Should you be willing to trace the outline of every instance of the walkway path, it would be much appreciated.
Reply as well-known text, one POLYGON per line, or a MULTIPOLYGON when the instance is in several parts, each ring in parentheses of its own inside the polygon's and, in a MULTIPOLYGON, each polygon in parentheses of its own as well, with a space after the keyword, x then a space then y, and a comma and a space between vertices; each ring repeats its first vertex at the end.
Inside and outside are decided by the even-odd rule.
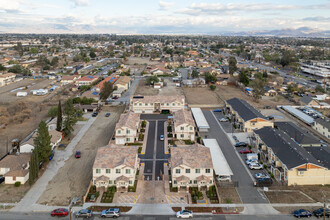
POLYGON ((73 150, 90 127, 94 122, 97 119, 93 117, 88 120, 88 121, 81 129, 66 148, 64 151, 55 150, 55 155, 52 161, 50 161, 46 170, 44 173, 31 188, 27 194, 24 197, 11 211, 16 212, 26 212, 33 211, 36 204, 38 200, 45 190, 49 181, 51 181, 57 173, 60 168, 64 166, 66 160, 70 158, 73 154, 73 150))

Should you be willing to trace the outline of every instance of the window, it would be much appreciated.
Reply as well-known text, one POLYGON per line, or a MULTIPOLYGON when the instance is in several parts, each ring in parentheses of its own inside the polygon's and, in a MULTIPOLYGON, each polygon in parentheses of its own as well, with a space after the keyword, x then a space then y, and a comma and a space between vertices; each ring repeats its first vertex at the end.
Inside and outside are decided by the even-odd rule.
POLYGON ((126 138, 126 142, 130 142, 130 138, 126 138))
POLYGON ((130 169, 126 169, 126 174, 130 174, 131 172, 131 170, 130 169))
POLYGON ((176 169, 176 173, 179 174, 180 174, 180 169, 176 169))
POLYGON ((130 134, 130 130, 128 128, 127 130, 127 134, 130 134))
POLYGON ((121 130, 118 130, 117 133, 120 134, 121 134, 121 130))
POLYGON ((192 184, 192 180, 191 181, 190 179, 189 184, 192 184))
POLYGON ((145 103, 145 106, 148 106, 148 103, 145 103))
POLYGON ((174 179, 173 184, 177 184, 177 181, 175 180, 174 179))
POLYGON ((196 169, 195 172, 196 173, 200 173, 200 169, 196 169))
POLYGON ((173 103, 172 106, 175 106, 175 103, 173 103))
POLYGON ((111 172, 110 169, 106 169, 106 173, 109 174, 111 172))
POLYGON ((184 130, 184 127, 180 127, 181 130, 184 130))
POLYGON ((96 169, 96 173, 101 173, 101 169, 96 169))
POLYGON ((206 174, 207 173, 210 173, 210 169, 205 169, 206 174))
POLYGON ((112 180, 109 180, 109 184, 112 184, 112 180))
POLYGON ((212 180, 211 179, 209 183, 212 184, 212 180))
POLYGON ((183 138, 184 138, 184 134, 181 134, 180 137, 183 138))
POLYGON ((138 103, 134 103, 134 106, 138 105, 136 104, 138 103))
POLYGON ((120 169, 116 169, 116 173, 119 174, 121 173, 121 170, 120 169))
POLYGON ((197 180, 194 180, 194 184, 197 184, 197 180))
POLYGON ((139 103, 139 106, 142 106, 142 103, 139 103))
POLYGON ((186 173, 190 173, 190 169, 186 169, 186 173))
POLYGON ((171 104, 167 103, 167 107, 168 106, 171 104))
POLYGON ((193 130, 193 127, 190 127, 190 130, 193 130))
POLYGON ((130 179, 129 184, 131 185, 133 183, 130 179))

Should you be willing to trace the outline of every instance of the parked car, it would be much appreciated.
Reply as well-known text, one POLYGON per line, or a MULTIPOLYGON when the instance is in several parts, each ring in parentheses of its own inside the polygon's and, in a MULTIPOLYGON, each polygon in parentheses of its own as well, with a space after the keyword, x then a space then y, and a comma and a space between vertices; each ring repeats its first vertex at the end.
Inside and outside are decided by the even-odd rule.
POLYGON ((239 142, 237 137, 234 135, 233 138, 236 142, 239 142))
POLYGON ((254 180, 254 186, 257 187, 268 187, 272 185, 272 179, 270 178, 258 178, 258 180, 257 178, 255 182, 254 180))
POLYGON ((117 96, 115 96, 111 99, 118 99, 120 97, 117 96))
POLYGON ((226 176, 222 175, 221 176, 217 176, 216 179, 221 182, 226 181, 231 181, 231 177, 230 176, 226 176))
POLYGON ((61 144, 57 147, 61 148, 65 148, 67 145, 65 144, 61 144))
POLYGON ((256 173, 255 176, 256 179, 263 178, 270 178, 270 176, 266 174, 262 173, 256 173))
POLYGON ((229 120, 226 118, 219 118, 219 121, 222 122, 227 122, 229 120))
POLYGON ((105 218, 106 217, 111 217, 116 218, 120 216, 120 212, 119 208, 111 208, 107 210, 103 210, 101 213, 101 217, 105 218))
POLYGON ((313 214, 309 211, 304 209, 298 209, 300 210, 296 210, 293 212, 293 216, 298 218, 305 217, 311 217, 312 215, 313 214))
POLYGON ((163 141, 164 141, 164 135, 160 135, 160 140, 163 141))
POLYGON ((0 184, 5 181, 5 177, 3 176, 1 176, 0 179, 0 184))
POLYGON ((243 149, 238 152, 241 154, 245 154, 252 153, 252 151, 246 148, 243 149))
POLYGON ((246 159, 246 164, 249 165, 252 163, 258 163, 258 160, 256 159, 248 159, 247 161, 246 159))
POLYGON ((53 159, 55 152, 53 149, 49 159, 51 161, 53 159))
POLYGON ((80 158, 81 157, 81 153, 78 149, 75 154, 75 158, 80 158))
POLYGON ((253 170, 258 170, 263 169, 263 166, 257 163, 250 163, 249 166, 250 169, 253 170))
POLYGON ((68 214, 68 209, 63 208, 60 208, 56 209, 51 212, 51 216, 67 216, 68 214))
POLYGON ((247 143, 243 142, 239 142, 235 144, 235 147, 247 147, 247 143))
POLYGON ((193 218, 193 212, 189 210, 181 210, 183 211, 179 211, 176 213, 176 217, 179 218, 193 218))
POLYGON ((109 117, 111 114, 110 113, 106 113, 105 116, 105 117, 109 117))
POLYGON ((98 112, 93 112, 92 117, 96 117, 98 114, 98 112))
POLYGON ((324 216, 324 215, 329 218, 330 216, 330 208, 326 208, 324 213, 324 208, 320 208, 318 209, 313 211, 313 215, 319 218, 324 216))
POLYGON ((222 112, 222 110, 220 109, 217 109, 213 110, 213 112, 222 112))
POLYGON ((79 217, 88 218, 92 217, 93 212, 91 210, 83 209, 75 213, 75 217, 77 218, 79 217))

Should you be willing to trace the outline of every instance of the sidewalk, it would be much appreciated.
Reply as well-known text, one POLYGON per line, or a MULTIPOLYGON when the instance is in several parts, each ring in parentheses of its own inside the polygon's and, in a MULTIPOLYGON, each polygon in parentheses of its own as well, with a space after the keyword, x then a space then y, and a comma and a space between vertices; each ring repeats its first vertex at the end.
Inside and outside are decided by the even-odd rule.
POLYGON ((90 127, 96 119, 96 118, 90 118, 88 121, 81 129, 66 148, 64 151, 55 150, 55 155, 53 159, 49 164, 45 172, 44 173, 31 188, 21 201, 13 208, 9 211, 18 212, 25 212, 34 211, 36 203, 40 197, 46 189, 48 182, 52 180, 57 173, 60 168, 64 166, 66 160, 70 158, 73 154, 73 150, 90 127))

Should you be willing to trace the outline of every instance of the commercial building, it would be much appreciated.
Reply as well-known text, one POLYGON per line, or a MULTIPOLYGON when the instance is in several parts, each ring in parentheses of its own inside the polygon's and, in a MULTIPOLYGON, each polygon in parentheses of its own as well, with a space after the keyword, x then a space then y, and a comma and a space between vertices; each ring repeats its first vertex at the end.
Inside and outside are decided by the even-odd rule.
POLYGON ((195 125, 194 120, 190 111, 186 110, 179 110, 173 113, 173 132, 174 138, 181 140, 188 140, 195 141, 195 125))
POLYGON ((93 175, 92 179, 93 183, 97 188, 102 187, 106 188, 110 186, 115 186, 119 189, 126 189, 130 186, 133 186, 134 184, 136 173, 139 167, 139 162, 138 155, 136 147, 132 147, 120 146, 113 145, 111 146, 100 147, 97 152, 93 166, 93 175))
POLYGON ((150 113, 173 112, 184 109, 185 103, 185 97, 180 95, 174 96, 165 96, 157 95, 155 96, 132 96, 130 99, 130 110, 136 113, 150 113))
POLYGON ((234 121, 238 129, 239 129, 246 132, 251 132, 252 130, 259 129, 265 127, 273 127, 273 122, 270 121, 266 119, 266 117, 253 107, 244 100, 237 98, 232 98, 234 99, 227 100, 226 103, 226 108, 227 106, 226 113, 227 113, 231 115, 231 119, 234 121))
POLYGON ((214 185, 213 174, 213 165, 211 156, 210 149, 204 146, 197 144, 192 145, 188 145, 173 147, 171 150, 171 156, 170 163, 172 187, 183 188, 187 190, 191 187, 198 187, 198 189, 204 188, 204 187, 208 189, 210 186, 214 185))

